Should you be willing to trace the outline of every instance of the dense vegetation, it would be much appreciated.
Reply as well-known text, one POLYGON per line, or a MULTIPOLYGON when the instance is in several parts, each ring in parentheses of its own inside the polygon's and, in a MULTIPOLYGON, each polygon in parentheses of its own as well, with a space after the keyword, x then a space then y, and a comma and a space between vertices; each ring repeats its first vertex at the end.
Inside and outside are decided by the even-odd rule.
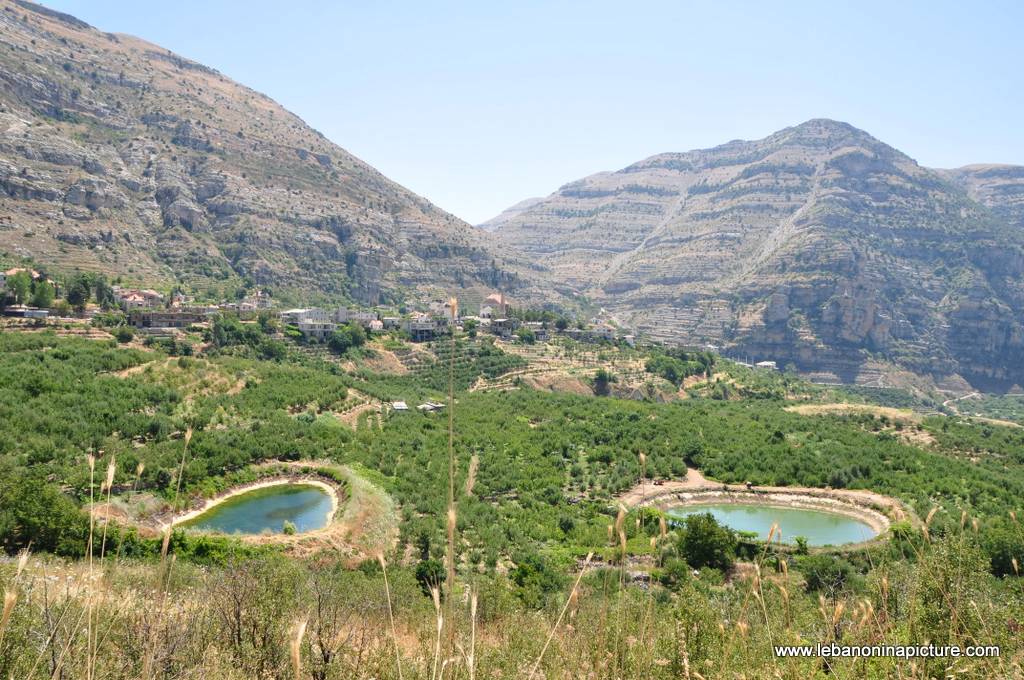
POLYGON ((1014 395, 981 395, 976 398, 959 400, 955 406, 961 413, 1011 421, 1024 425, 1024 395, 1018 394, 1014 395))
MULTIPOLYGON (((830 636, 815 620, 818 592, 837 604, 881 597, 874 606, 896 608, 886 639, 914 639, 932 624, 909 613, 931 588, 944 588, 965 598, 979 598, 993 620, 1004 621, 1022 596, 1018 571, 1024 559, 1024 533, 1017 521, 1024 496, 1024 430, 936 415, 909 426, 867 413, 805 416, 785 410, 783 396, 799 388, 791 376, 720 366, 728 377, 694 389, 692 398, 668 404, 534 391, 467 392, 479 376, 497 377, 526 363, 484 340, 458 339, 455 355, 458 589, 472 584, 481 596, 480 620, 501 640, 482 655, 493 668, 504 668, 519 625, 552 620, 586 554, 595 553, 598 567, 580 586, 590 599, 579 611, 622 618, 612 631, 579 620, 580 640, 559 640, 551 668, 572 674, 590 654, 610 652, 619 677, 673 677, 681 648, 674 620, 691 632, 682 647, 696 658, 727 658, 764 670, 770 667, 769 630, 806 630, 817 641, 830 636), (643 473, 650 479, 683 476, 689 465, 720 481, 871 489, 900 498, 921 517, 931 514, 928 536, 897 524, 893 540, 853 555, 821 553, 790 558, 797 579, 759 624, 744 614, 744 582, 728 576, 733 562, 756 560, 780 575, 787 550, 766 549, 700 516, 665 532, 653 510, 620 515, 614 497, 637 483, 643 473), (646 596, 625 585, 622 556, 646 560, 654 589, 646 596), (931 583, 926 566, 954 554, 971 584, 931 583), (758 660, 737 648, 732 638, 741 634, 766 655, 758 660), (716 632, 718 620, 746 621, 751 630, 716 632), (911 445, 901 434, 904 427, 933 441, 930 446, 911 445), (634 649, 625 642, 630 635, 652 636, 649 649, 634 649), (906 589, 884 597, 878 588, 881 576, 906 589)), ((209 350, 171 357, 159 346, 144 350, 44 333, 1 333, 0 344, 0 544, 9 554, 26 547, 73 557, 87 553, 88 519, 79 509, 90 500, 89 453, 100 471, 116 457, 113 493, 150 494, 168 503, 175 498, 184 434, 190 432, 190 449, 180 480, 183 500, 252 479, 253 463, 324 458, 351 465, 392 495, 400 508, 399 543, 389 555, 403 628, 429 630, 430 600, 421 593, 445 579, 448 414, 395 411, 381 420, 362 417, 354 431, 334 418, 354 403, 353 389, 387 400, 440 396, 447 388, 450 344, 439 340, 430 349, 434 357, 401 376, 360 369, 350 376, 336 363, 304 354, 288 344, 272 359, 259 350, 273 330, 229 320, 211 328, 209 350)), ((294 570, 261 551, 175 532, 168 553, 215 567, 203 576, 187 572, 228 598, 245 585, 252 600, 245 628, 255 637, 240 642, 214 602, 196 604, 182 620, 209 628, 206 643, 184 634, 181 650, 213 645, 230 666, 273 675, 286 663, 285 628, 304 611, 316 622, 369 606, 372 621, 383 612, 378 569, 369 563, 359 572, 294 570), (322 588, 335 593, 368 583, 361 605, 337 595, 330 610, 302 606, 322 588), (247 575, 229 584, 228 573, 247 575)), ((345 675, 351 650, 325 660, 307 639, 303 654, 330 671, 317 677, 391 677, 386 654, 370 655, 373 664, 345 675)), ((128 573, 160 560, 160 542, 111 528, 128 573)), ((26 668, 10 642, 0 650, 3 675, 26 668)), ((14 620, 11 636, 36 634, 27 611, 14 620)), ((183 579, 167 586, 185 601, 192 597, 183 579)), ((967 621, 957 640, 982 633, 967 621)), ((176 664, 216 663, 185 658, 168 651, 176 664)), ((1002 639, 1004 628, 984 631, 992 640, 1002 639)), ((132 587, 134 575, 109 587, 132 587)), ((856 617, 845 632, 857 636, 856 617)), ((125 650, 143 643, 124 639, 125 650)))
POLYGON ((645 368, 647 372, 655 374, 676 385, 680 385, 685 378, 695 375, 709 375, 715 361, 714 355, 709 352, 695 352, 671 348, 667 348, 652 353, 651 357, 646 361, 645 368))

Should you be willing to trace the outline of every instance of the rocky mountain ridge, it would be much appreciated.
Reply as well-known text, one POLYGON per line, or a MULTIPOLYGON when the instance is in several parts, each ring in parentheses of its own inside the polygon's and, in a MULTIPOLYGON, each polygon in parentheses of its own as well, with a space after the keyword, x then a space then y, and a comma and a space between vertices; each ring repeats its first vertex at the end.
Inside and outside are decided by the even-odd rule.
POLYGON ((560 279, 654 339, 693 345, 712 343, 727 353, 752 355, 844 382, 875 380, 878 365, 889 362, 936 377, 960 376, 995 387, 1024 382, 1024 232, 1021 228, 1023 169, 1004 166, 973 166, 952 171, 934 171, 920 166, 904 154, 848 124, 821 119, 783 130, 759 141, 732 141, 712 149, 656 155, 616 172, 602 172, 564 186, 550 196, 502 220, 495 234, 549 269, 560 279))
POLYGON ((500 287, 528 298, 538 272, 507 254, 497 255, 485 234, 393 182, 331 142, 270 99, 228 79, 216 71, 131 36, 102 32, 75 18, 23 0, 1 0, 0 5, 0 252, 57 267, 104 271, 134 281, 222 289, 244 282, 268 287, 297 299, 345 297, 372 303, 411 291, 428 292, 500 287))

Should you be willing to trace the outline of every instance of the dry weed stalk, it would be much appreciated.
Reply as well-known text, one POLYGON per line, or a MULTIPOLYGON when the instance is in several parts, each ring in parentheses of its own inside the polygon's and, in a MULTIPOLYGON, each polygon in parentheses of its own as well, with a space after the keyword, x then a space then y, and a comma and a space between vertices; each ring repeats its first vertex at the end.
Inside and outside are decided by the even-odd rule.
POLYGON ((91 452, 87 457, 87 463, 90 471, 89 492, 89 533, 86 547, 88 559, 88 579, 86 607, 86 629, 87 635, 86 640, 87 644, 86 655, 86 680, 92 680, 92 650, 93 630, 92 626, 93 620, 93 596, 94 580, 93 563, 95 518, 94 495, 95 469, 96 457, 91 452))
POLYGON ((475 483, 479 465, 479 455, 474 454, 471 458, 464 491, 467 497, 471 496, 475 483))
MULTIPOLYGON (((451 620, 454 605, 455 571, 455 527, 457 514, 455 488, 455 476, 456 470, 454 448, 454 371, 456 348, 456 336, 453 330, 451 338, 449 362, 448 427, 448 460, 449 466, 448 503, 448 532, 446 592, 448 596, 447 601, 449 619, 451 620)), ((458 318, 458 299, 452 296, 449 300, 449 305, 453 319, 458 318)), ((449 636, 449 648, 454 644, 453 628, 449 636)))
POLYGON ((0 616, 0 648, 2 646, 13 610, 17 602, 18 596, 16 590, 4 590, 3 612, 0 616))
POLYGON ((593 556, 592 552, 587 555, 583 566, 574 584, 569 596, 548 636, 544 645, 533 666, 527 680, 532 680, 536 674, 543 657, 563 619, 567 610, 568 610, 576 592, 593 556))
POLYGON ((470 598, 471 631, 470 636, 470 650, 467 658, 467 662, 470 680, 475 680, 475 652, 476 632, 478 601, 478 597, 477 592, 473 591, 470 598))
POLYGON ((381 567, 384 580, 386 597, 387 601, 389 620, 396 658, 396 666, 399 680, 402 680, 402 672, 401 657, 394 617, 389 585, 387 577, 386 562, 382 553, 378 553, 377 557, 381 567))
POLYGON ((444 624, 444 618, 441 612, 440 589, 436 586, 431 586, 431 594, 435 610, 436 618, 436 636, 433 662, 431 676, 431 680, 436 680, 441 651, 441 636, 444 624))
MULTIPOLYGON (((169 545, 173 530, 173 518, 164 528, 164 535, 162 541, 158 591, 157 615, 154 630, 159 630, 163 620, 169 584, 174 560, 167 561, 169 545)), ((182 453, 178 471, 172 510, 177 510, 179 496, 189 445, 193 435, 193 427, 188 427, 185 432, 182 453)), ((144 652, 141 676, 143 680, 149 680, 152 676, 153 648, 148 643, 144 652)), ((153 642, 148 638, 146 642, 153 642)))

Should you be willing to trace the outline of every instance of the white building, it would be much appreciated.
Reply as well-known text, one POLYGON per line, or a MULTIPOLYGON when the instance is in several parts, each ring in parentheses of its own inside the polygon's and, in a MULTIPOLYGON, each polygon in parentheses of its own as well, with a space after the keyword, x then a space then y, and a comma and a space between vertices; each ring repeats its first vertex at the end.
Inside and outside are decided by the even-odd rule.
POLYGON ((282 323, 296 326, 304 336, 314 338, 321 341, 326 340, 337 328, 337 324, 333 321, 332 314, 326 310, 318 308, 296 308, 283 311, 280 315, 282 323))
POLYGON ((330 337, 333 332, 337 329, 337 324, 329 321, 301 320, 296 325, 298 329, 304 336, 316 338, 318 340, 323 341, 330 337))
POLYGON ((286 310, 281 312, 280 316, 282 323, 297 325, 303 321, 309 322, 328 323, 333 321, 331 314, 324 309, 316 308, 297 308, 286 310))
POLYGON ((334 314, 334 321, 340 324, 355 322, 367 328, 372 321, 378 320, 378 316, 376 312, 372 311, 364 311, 342 307, 336 310, 334 314))

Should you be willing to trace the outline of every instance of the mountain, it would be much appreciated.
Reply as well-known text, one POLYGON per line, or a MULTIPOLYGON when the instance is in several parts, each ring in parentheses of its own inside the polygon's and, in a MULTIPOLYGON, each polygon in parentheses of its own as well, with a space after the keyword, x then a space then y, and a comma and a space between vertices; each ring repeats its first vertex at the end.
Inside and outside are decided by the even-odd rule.
POLYGON ((273 288, 294 298, 351 296, 371 303, 405 289, 501 288, 529 296, 532 272, 513 257, 493 250, 487 235, 398 185, 329 140, 269 98, 228 79, 216 71, 134 37, 102 32, 75 18, 22 0, 1 0, 0 5, 0 251, 11 257, 27 256, 44 265, 101 271, 139 282, 170 284, 177 281, 215 289, 244 281, 273 288))
POLYGON ((991 209, 993 213, 1019 229, 1024 230, 1024 166, 986 164, 964 166, 960 169, 939 171, 944 175, 965 189, 970 197, 991 209))
POLYGON ((523 200, 511 206, 495 217, 476 226, 487 231, 495 231, 499 229, 507 223, 544 200, 541 196, 523 200))
POLYGON ((1024 232, 1021 228, 1021 168, 974 166, 955 171, 933 171, 851 125, 829 120, 812 120, 756 141, 734 141, 712 149, 657 155, 615 172, 602 172, 566 185, 550 196, 502 220, 496 234, 625 322, 654 338, 687 344, 712 343, 731 353, 774 360, 829 379, 864 382, 878 378, 878 366, 892 363, 935 377, 959 376, 995 387, 1024 381, 1024 232))

